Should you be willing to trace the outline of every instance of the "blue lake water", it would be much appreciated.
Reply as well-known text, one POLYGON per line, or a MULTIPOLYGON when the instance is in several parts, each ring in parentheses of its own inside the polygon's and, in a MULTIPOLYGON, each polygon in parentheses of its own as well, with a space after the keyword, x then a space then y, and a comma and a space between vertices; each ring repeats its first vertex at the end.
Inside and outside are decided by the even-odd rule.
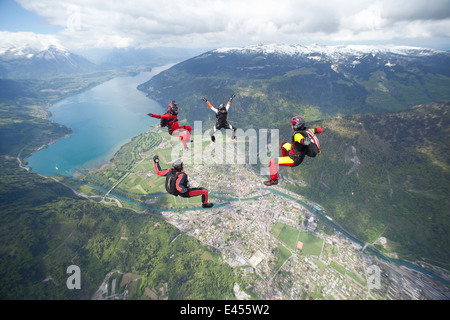
POLYGON ((146 115, 150 112, 161 114, 164 108, 157 102, 146 97, 144 93, 135 89, 138 85, 149 80, 153 76, 170 67, 173 64, 155 68, 150 72, 143 72, 136 76, 117 77, 80 94, 69 97, 57 103, 48 109, 52 113, 51 120, 70 128, 74 131, 70 136, 60 139, 46 148, 40 150, 27 159, 28 165, 32 170, 46 176, 69 173, 73 174, 74 168, 95 169, 108 162, 121 146, 139 134, 148 130, 149 126, 154 124, 158 121, 146 115))

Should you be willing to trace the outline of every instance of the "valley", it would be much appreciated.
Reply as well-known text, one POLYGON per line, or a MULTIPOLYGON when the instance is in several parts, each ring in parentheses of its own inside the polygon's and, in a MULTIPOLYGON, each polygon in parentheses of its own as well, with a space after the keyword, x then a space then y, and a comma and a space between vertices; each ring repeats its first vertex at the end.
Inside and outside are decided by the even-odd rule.
POLYGON ((215 118, 200 99, 205 96, 214 105, 226 102, 232 94, 237 94, 229 110, 229 122, 240 129, 279 129, 280 140, 289 140, 291 136, 289 121, 294 115, 302 115, 310 127, 321 126, 326 131, 319 138, 324 149, 324 154, 294 170, 280 173, 292 182, 287 188, 327 207, 333 214, 333 218, 365 242, 373 242, 383 231, 397 243, 404 244, 397 249, 412 260, 426 258, 440 261, 445 265, 449 258, 446 248, 439 239, 444 239, 448 225, 449 155, 447 148, 449 137, 447 127, 450 122, 448 110, 450 79, 449 52, 407 47, 260 45, 240 48, 219 48, 182 62, 138 87, 150 97, 161 102, 176 99, 180 108, 180 117, 187 123, 202 120, 204 127, 213 125, 215 118))
MULTIPOLYGON (((230 121, 243 129, 278 128, 282 139, 290 137, 288 121, 294 112, 304 114, 310 126, 321 125, 326 131, 319 137, 324 153, 294 170, 281 170, 281 184, 270 189, 262 187, 264 163, 238 165, 218 163, 208 135, 193 137, 203 152, 193 149, 187 154, 157 125, 123 145, 110 162, 95 171, 78 168, 77 174, 46 177, 19 168, 17 160, 25 166, 27 157, 41 147, 71 133, 71 129, 49 121, 46 107, 62 98, 89 88, 112 77, 141 69, 122 69, 109 73, 95 72, 74 77, 18 80, 3 79, 0 125, 2 228, 0 295, 6 299, 91 299, 107 275, 106 284, 116 283, 115 292, 129 299, 448 299, 448 256, 446 231, 448 227, 448 102, 448 69, 436 70, 433 58, 390 61, 383 71, 370 69, 382 60, 364 53, 354 65, 368 73, 352 73, 351 64, 331 63, 316 52, 308 58, 314 66, 297 61, 293 64, 286 56, 272 60, 259 52, 247 61, 219 50, 176 65, 139 88, 165 105, 167 100, 176 99, 180 106, 181 124, 202 120, 204 128, 211 127, 215 120, 200 99, 204 95, 215 105, 237 93, 230 112, 230 121), (175 156, 184 158, 192 186, 206 186, 215 205, 211 210, 201 210, 199 197, 186 199, 166 195, 163 179, 154 174, 152 155, 158 153, 164 167, 168 167, 175 156), (82 291, 68 291, 65 284, 67 265, 75 263, 82 268, 82 291), (416 74, 411 72, 415 60, 426 67, 416 74), (414 262, 416 268, 395 263, 397 258, 414 262), (189 64, 204 62, 201 68, 189 64), (427 104, 415 107, 414 101, 427 104), (429 276, 425 271, 431 271, 436 277, 429 276), (201 155, 203 162, 194 161, 201 155), (387 260, 375 253, 380 251, 387 260)), ((234 154, 234 144, 225 143, 225 153, 234 154)), ((447 66, 447 56, 439 52, 439 61, 447 66)), ((107 300, 111 290, 96 296, 107 300)))
MULTIPOLYGON (((317 213, 325 211, 318 205, 295 193, 287 191, 284 184, 271 190, 262 185, 263 177, 256 174, 250 167, 219 164, 204 158, 205 163, 195 164, 194 158, 199 153, 184 153, 182 158, 190 164, 185 169, 192 185, 206 187, 215 206, 211 209, 201 209, 199 199, 174 197, 164 192, 164 178, 156 176, 154 172, 152 156, 157 153, 162 161, 161 168, 169 167, 171 162, 167 153, 178 145, 156 126, 123 147, 115 156, 110 165, 96 171, 77 175, 77 181, 63 180, 83 190, 96 201, 100 200, 99 194, 106 192, 105 185, 114 185, 106 194, 119 201, 121 207, 127 207, 146 215, 150 209, 161 211, 161 219, 173 225, 183 233, 195 238, 218 255, 219 260, 233 267, 241 299, 438 299, 445 298, 448 282, 430 278, 419 271, 395 263, 368 252, 361 242, 353 240, 334 228, 328 219, 317 213), (378 267, 381 275, 377 287, 371 286, 367 269, 378 267), (133 159, 134 165, 120 166, 124 158, 133 159), (157 145, 150 143, 158 135, 162 138, 157 145)), ((224 139, 225 153, 231 154, 235 145, 224 139)), ((194 141, 202 140, 205 151, 209 146, 209 140, 195 135, 194 141)), ((381 247, 370 245, 377 253, 381 247)), ((446 279, 449 275, 445 272, 440 274, 446 279)), ((396 256, 391 251, 387 256, 396 256)), ((108 201, 109 205, 114 205, 114 201, 108 201)))

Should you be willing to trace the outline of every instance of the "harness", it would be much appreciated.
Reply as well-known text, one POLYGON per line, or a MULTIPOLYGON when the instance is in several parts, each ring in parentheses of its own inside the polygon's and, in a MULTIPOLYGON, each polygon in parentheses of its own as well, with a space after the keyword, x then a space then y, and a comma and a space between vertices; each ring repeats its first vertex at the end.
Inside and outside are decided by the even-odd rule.
POLYGON ((227 111, 223 112, 223 113, 219 110, 216 115, 217 119, 217 123, 218 122, 221 124, 225 124, 227 120, 227 116, 228 112, 227 111))
POLYGON ((170 111, 166 111, 165 115, 166 114, 168 114, 170 115, 170 119, 169 120, 167 119, 161 118, 160 125, 162 127, 168 127, 169 134, 173 134, 171 133, 175 130, 171 128, 174 124, 174 123, 178 121, 177 117, 171 114, 170 111))
POLYGON ((180 194, 176 187, 176 182, 180 174, 182 174, 182 172, 177 172, 176 170, 172 169, 167 173, 166 177, 166 181, 165 185, 166 191, 170 194, 177 196, 180 194))
POLYGON ((300 150, 297 147, 297 146, 295 139, 295 135, 300 134, 304 137, 309 137, 311 140, 311 144, 313 144, 318 147, 317 148, 318 153, 320 153, 320 146, 319 141, 313 132, 312 129, 306 128, 308 129, 296 131, 292 137, 291 149, 289 153, 289 157, 295 161, 300 157, 303 156, 305 151, 307 147, 306 146, 302 146, 300 150))

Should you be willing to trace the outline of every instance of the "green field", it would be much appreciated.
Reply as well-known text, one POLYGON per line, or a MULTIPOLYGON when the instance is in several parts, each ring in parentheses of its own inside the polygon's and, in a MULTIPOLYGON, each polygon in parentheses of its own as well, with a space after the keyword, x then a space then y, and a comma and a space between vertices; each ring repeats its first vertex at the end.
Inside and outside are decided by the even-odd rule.
POLYGON ((301 232, 297 229, 295 227, 289 226, 280 222, 276 222, 271 229, 271 233, 291 250, 296 250, 298 242, 303 242, 303 247, 301 251, 303 254, 319 256, 321 252, 323 244, 323 239, 317 237, 309 233, 305 232, 301 232))
POLYGON ((305 232, 300 232, 298 240, 299 241, 303 243, 303 246, 302 253, 310 255, 314 255, 319 256, 321 253, 322 248, 323 244, 323 239, 317 237, 309 233, 305 232))
POLYGON ((296 250, 295 249, 297 245, 297 240, 299 235, 299 231, 295 228, 291 226, 289 226, 279 222, 276 222, 272 227, 271 231, 273 235, 286 245, 292 250, 296 250))
POLYGON ((283 264, 291 255, 291 252, 287 249, 281 244, 278 244, 277 249, 278 247, 278 259, 275 268, 275 270, 278 270, 283 264))

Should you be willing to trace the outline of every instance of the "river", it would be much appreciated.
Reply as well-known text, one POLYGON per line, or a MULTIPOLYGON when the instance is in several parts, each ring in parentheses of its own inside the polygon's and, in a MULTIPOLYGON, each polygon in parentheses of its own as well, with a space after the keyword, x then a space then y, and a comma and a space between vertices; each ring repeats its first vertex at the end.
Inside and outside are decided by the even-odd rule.
POLYGON ((74 168, 95 169, 108 162, 115 153, 123 145, 139 134, 148 130, 149 125, 155 124, 156 120, 147 116, 149 112, 159 114, 163 113, 164 108, 154 100, 147 98, 144 93, 135 88, 140 84, 147 81, 157 74, 173 66, 173 64, 169 64, 159 67, 155 67, 151 72, 143 72, 135 76, 129 76, 117 77, 84 92, 62 100, 48 109, 52 113, 49 119, 72 129, 72 134, 35 153, 27 159, 28 165, 32 170, 46 176, 61 174, 74 174, 74 168))

